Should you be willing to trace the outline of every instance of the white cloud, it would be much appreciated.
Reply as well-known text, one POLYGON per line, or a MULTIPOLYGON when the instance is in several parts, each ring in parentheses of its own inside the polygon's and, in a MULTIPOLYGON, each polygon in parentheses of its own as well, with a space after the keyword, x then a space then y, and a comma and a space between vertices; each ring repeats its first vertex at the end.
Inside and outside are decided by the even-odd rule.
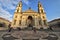
POLYGON ((12 2, 13 2, 15 1, 5 0, 0 0, 0 17, 4 18, 8 20, 12 21, 12 14, 10 14, 10 12, 8 10, 14 10, 15 9, 15 5, 14 7, 12 2), (5 7, 5 9, 2 8, 5 7), (7 10, 6 10, 6 9, 7 9, 7 10))
POLYGON ((23 0, 23 2, 27 5, 29 5, 29 1, 27 0, 23 0))
POLYGON ((6 19, 11 21, 12 19, 12 15, 7 11, 0 7, 0 17, 2 17, 6 19))
MULTIPOLYGON (((14 6, 18 4, 17 3, 21 0, 0 0, 0 17, 2 17, 8 20, 12 21, 12 16, 14 15, 10 14, 12 13, 7 10, 11 10, 10 11, 15 9, 16 6, 14 6), (6 9, 3 8, 4 6, 5 8, 6 9)), ((12 12, 13 14, 13 11, 12 12)))
POLYGON ((16 4, 15 5, 19 2, 12 0, 0 0, 0 2, 2 5, 3 6, 7 8, 8 9, 14 10, 15 8, 16 7, 12 4, 16 4))

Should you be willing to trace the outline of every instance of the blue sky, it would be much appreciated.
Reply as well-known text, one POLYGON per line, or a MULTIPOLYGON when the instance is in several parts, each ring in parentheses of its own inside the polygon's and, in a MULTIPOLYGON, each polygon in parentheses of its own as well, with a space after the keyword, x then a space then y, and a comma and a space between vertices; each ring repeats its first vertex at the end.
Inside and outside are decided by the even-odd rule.
POLYGON ((23 2, 23 6, 22 10, 24 11, 28 9, 30 7, 33 9, 31 10, 37 11, 38 9, 37 5, 38 7, 37 3, 38 5, 38 1, 40 1, 40 2, 42 5, 46 13, 47 19, 49 21, 53 20, 54 19, 60 18, 60 0, 4 0, 0 0, 0 17, 2 17, 11 21, 15 10, 17 5, 18 5, 19 1, 22 1, 23 2))

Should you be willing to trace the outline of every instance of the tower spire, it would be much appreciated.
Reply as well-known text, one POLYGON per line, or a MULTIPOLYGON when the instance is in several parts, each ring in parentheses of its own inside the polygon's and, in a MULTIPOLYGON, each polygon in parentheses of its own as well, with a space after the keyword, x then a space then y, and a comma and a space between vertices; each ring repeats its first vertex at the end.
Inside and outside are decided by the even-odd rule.
POLYGON ((15 12, 22 12, 22 2, 21 0, 18 4, 15 12))
POLYGON ((44 13, 44 10, 39 0, 38 3, 38 12, 40 13, 44 13))

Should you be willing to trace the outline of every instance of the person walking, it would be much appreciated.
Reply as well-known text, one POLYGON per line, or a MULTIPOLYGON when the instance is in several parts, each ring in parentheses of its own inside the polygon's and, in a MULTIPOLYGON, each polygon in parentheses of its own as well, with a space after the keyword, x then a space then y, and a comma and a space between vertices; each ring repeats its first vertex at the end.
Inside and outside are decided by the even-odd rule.
POLYGON ((9 24, 8 27, 8 32, 12 32, 11 31, 12 27, 11 29, 11 24, 9 24))
POLYGON ((36 28, 33 28, 34 33, 36 33, 36 28))

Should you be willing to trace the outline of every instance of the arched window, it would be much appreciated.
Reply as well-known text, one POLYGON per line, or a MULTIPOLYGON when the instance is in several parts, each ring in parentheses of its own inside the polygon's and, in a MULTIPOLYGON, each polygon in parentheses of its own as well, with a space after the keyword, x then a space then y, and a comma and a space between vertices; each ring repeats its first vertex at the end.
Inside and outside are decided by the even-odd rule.
POLYGON ((16 20, 14 20, 14 26, 16 24, 16 20))
POLYGON ((41 9, 42 14, 43 13, 43 9, 41 9))
POLYGON ((16 11, 19 12, 19 10, 16 11))
POLYGON ((20 3, 19 6, 20 8, 20 3))
POLYGON ((45 19, 44 15, 43 18, 44 19, 45 19))
POLYGON ((42 7, 42 5, 39 6, 42 7))
POLYGON ((19 20, 19 25, 21 25, 21 20, 19 20))
POLYGON ((17 12, 19 12, 19 8, 18 7, 17 12))
POLYGON ((17 18, 17 15, 14 17, 17 18))
POLYGON ((33 19, 32 16, 28 16, 28 19, 32 20, 33 19))

